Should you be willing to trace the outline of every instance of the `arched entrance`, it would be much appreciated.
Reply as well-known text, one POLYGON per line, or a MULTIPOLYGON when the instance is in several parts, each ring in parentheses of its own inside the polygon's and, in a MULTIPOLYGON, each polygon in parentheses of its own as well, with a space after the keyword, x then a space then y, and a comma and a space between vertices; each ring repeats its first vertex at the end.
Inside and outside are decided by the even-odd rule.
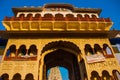
POLYGON ((47 44, 42 50, 42 56, 41 63, 40 67, 42 67, 42 71, 41 72, 42 76, 40 77, 43 77, 39 79, 42 80, 47 80, 47 71, 51 68, 57 66, 66 67, 64 68, 68 69, 69 76, 69 80, 82 80, 83 78, 82 74, 81 76, 82 72, 81 74, 82 71, 80 71, 80 67, 85 67, 86 66, 82 66, 82 65, 80 66, 80 62, 79 63, 78 57, 80 60, 80 55, 81 51, 80 50, 76 45, 71 42, 65 41, 55 41, 57 42, 52 42, 47 44))

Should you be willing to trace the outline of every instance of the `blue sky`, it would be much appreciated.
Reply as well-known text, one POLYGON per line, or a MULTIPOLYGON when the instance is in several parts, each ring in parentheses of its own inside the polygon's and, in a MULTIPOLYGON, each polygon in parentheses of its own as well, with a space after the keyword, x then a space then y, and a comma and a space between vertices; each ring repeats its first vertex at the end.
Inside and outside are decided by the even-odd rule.
POLYGON ((111 19, 114 23, 113 28, 112 26, 112 30, 114 28, 118 30, 120 30, 120 14, 119 16, 120 12, 120 0, 0 0, 0 7, 1 5, 0 12, 0 29, 3 30, 4 30, 4 27, 2 26, 2 22, 1 22, 4 18, 6 16, 13 16, 13 14, 11 8, 14 7, 18 7, 29 6, 27 7, 33 6, 37 7, 38 6, 43 6, 44 4, 51 3, 68 3, 74 5, 76 7, 92 8, 100 8, 102 9, 102 13, 101 13, 100 17, 104 17, 106 18, 110 17, 111 19))

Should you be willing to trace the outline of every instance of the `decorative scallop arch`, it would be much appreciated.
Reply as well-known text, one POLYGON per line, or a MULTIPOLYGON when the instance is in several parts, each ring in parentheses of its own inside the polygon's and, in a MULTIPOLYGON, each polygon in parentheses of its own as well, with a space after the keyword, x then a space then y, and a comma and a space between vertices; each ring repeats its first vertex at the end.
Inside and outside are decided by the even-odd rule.
POLYGON ((28 73, 25 77, 25 80, 34 80, 34 77, 32 73, 28 73))
POLYGON ((6 73, 5 73, 1 75, 1 79, 4 80, 9 80, 9 75, 6 73))
POLYGON ((91 74, 91 80, 100 80, 100 77, 97 71, 92 71, 91 74))
POLYGON ((61 41, 57 41, 51 42, 49 43, 44 46, 41 52, 44 53, 44 52, 49 50, 62 48, 63 50, 65 48, 69 50, 73 51, 77 53, 80 53, 81 52, 78 46, 72 42, 67 41, 63 41, 59 40, 61 41))
POLYGON ((14 75, 12 80, 21 80, 21 74, 17 73, 15 74, 14 75))

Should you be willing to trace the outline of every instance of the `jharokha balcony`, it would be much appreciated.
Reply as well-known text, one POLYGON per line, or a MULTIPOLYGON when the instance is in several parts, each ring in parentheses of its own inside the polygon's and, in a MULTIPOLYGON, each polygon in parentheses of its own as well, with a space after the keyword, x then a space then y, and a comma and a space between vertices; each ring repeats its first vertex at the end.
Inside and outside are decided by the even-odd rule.
POLYGON ((5 26, 8 31, 11 30, 58 30, 62 31, 60 30, 65 31, 63 30, 67 31, 82 30, 96 30, 100 31, 102 30, 106 30, 108 31, 112 25, 113 24, 111 20, 108 18, 101 18, 93 17, 91 18, 86 16, 84 17, 78 17, 80 16, 74 17, 52 17, 54 16, 50 17, 46 16, 42 17, 41 16, 37 17, 27 17, 21 16, 19 17, 5 17, 3 21, 3 25, 5 26))

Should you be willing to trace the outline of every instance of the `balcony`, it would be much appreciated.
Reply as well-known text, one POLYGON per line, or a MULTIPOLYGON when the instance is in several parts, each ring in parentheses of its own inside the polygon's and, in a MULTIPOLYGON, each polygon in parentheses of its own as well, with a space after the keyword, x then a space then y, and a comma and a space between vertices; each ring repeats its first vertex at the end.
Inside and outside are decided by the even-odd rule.
POLYGON ((109 18, 91 18, 83 17, 85 18, 81 17, 83 18, 77 17, 28 17, 30 18, 26 17, 5 17, 3 21, 3 24, 7 30, 56 30, 60 31, 58 30, 62 31, 60 30, 65 31, 63 30, 67 31, 65 30, 69 31, 78 30, 97 30, 101 31, 102 30, 106 30, 108 31, 111 27, 113 23, 112 22, 109 18))
POLYGON ((4 60, 7 61, 36 61, 37 60, 37 56, 32 56, 34 57, 4 57, 4 60))

